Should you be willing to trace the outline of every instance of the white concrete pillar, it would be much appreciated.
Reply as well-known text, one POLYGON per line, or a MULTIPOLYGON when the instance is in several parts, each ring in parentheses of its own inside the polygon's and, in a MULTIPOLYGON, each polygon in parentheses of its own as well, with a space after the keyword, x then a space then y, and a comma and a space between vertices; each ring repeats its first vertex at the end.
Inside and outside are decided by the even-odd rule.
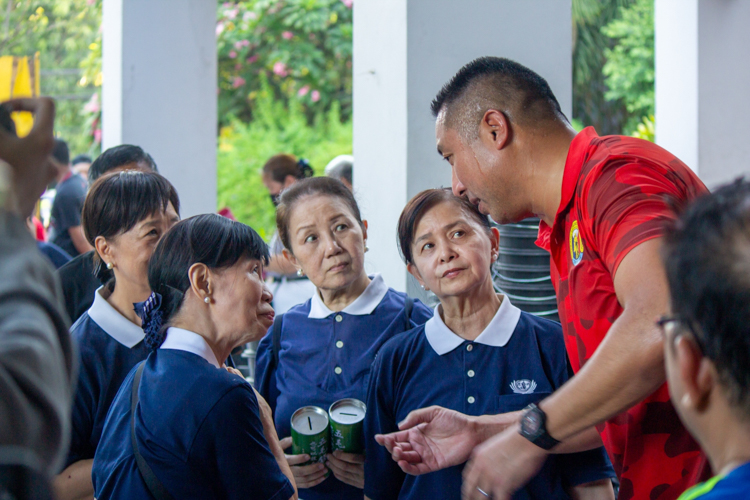
POLYGON ((546 78, 568 117, 572 111, 571 0, 540 0, 520 2, 515 0, 356 0, 354 4, 354 181, 355 191, 365 218, 369 221, 369 232, 367 270, 382 272, 389 286, 417 295, 415 283, 407 278, 407 273, 398 253, 396 239, 397 220, 407 201, 421 190, 433 187, 450 186, 450 167, 436 153, 434 123, 430 110, 430 103, 442 86, 465 64, 478 57, 489 55, 509 58, 524 64, 546 78))
POLYGON ((123 143, 139 145, 154 157, 159 169, 175 186, 181 198, 183 217, 216 211, 217 54, 215 29, 217 4, 215 0, 103 0, 103 149, 123 143))
POLYGON ((750 112, 750 67, 746 60, 750 50, 750 2, 734 0, 655 0, 656 141, 690 166, 710 188, 750 171, 750 121, 746 118, 750 112))

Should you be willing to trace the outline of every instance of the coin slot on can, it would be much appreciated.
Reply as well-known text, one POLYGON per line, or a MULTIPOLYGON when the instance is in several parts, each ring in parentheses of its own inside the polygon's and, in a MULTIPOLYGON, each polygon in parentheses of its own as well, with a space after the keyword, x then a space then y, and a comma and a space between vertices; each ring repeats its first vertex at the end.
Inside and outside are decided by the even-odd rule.
POLYGON ((363 454, 364 450, 363 424, 366 413, 366 405, 361 401, 352 398, 348 398, 334 402, 329 409, 331 441, 331 447, 332 451, 340 450, 349 453, 363 454))
POLYGON ((321 463, 325 463, 327 454, 329 451, 329 442, 330 438, 329 421, 328 415, 326 411, 318 407, 312 406, 307 406, 298 409, 293 414, 291 418, 292 453, 296 455, 303 454, 307 454, 312 458, 306 464, 316 462, 321 463))

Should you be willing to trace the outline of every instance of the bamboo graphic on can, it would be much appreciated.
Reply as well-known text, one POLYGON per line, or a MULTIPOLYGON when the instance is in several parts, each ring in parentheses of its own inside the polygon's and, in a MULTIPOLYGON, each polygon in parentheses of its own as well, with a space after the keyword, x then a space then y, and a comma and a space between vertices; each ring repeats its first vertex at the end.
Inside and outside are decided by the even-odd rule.
POLYGON ((329 450, 329 420, 327 412, 319 407, 311 406, 308 406, 297 409, 293 414, 291 418, 292 454, 308 454, 312 459, 305 464, 316 462, 321 463, 325 463, 327 454, 329 450))
POLYGON ((354 453, 361 454, 364 450, 363 423, 366 412, 366 405, 361 401, 352 398, 348 398, 334 402, 329 408, 331 436, 331 445, 332 451, 339 450, 349 453, 354 453))

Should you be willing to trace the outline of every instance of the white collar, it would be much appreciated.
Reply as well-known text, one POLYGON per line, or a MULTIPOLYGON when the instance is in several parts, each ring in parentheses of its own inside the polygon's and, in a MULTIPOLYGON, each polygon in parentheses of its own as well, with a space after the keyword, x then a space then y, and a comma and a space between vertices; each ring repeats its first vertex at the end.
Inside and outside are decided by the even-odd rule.
MULTIPOLYGON (((340 312, 352 315, 367 315, 372 313, 375 308, 379 305, 388 291, 388 288, 380 274, 376 273, 371 279, 371 281, 361 295, 340 312)), ((310 312, 307 318, 314 319, 323 319, 335 313, 324 304, 316 288, 312 298, 310 312)))
POLYGON ((204 338, 198 334, 190 331, 173 327, 167 329, 166 339, 160 347, 162 349, 169 349, 185 351, 199 356, 217 368, 221 368, 221 364, 218 362, 214 353, 204 338))
MULTIPOLYGON (((494 347, 504 347, 511 338, 521 316, 521 310, 512 304, 507 296, 503 296, 501 305, 492 320, 474 342, 494 347)), ((425 334, 428 341, 438 355, 444 355, 461 345, 466 339, 457 335, 444 324, 439 309, 442 305, 438 304, 435 308, 433 317, 425 323, 425 334)))
POLYGON ((132 348, 144 339, 145 334, 142 328, 133 323, 122 315, 102 297, 101 293, 105 287, 101 287, 95 291, 94 301, 88 312, 89 317, 109 335, 115 340, 128 348, 132 348))

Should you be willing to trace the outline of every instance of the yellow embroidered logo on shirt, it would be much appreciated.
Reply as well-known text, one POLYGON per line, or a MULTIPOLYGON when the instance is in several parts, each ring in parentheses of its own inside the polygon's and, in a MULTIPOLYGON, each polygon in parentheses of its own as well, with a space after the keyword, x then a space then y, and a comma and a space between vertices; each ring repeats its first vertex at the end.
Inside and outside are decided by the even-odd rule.
POLYGON ((583 245, 583 241, 579 229, 578 224, 578 220, 573 221, 570 232, 569 242, 571 257, 573 265, 576 265, 580 263, 583 257, 584 248, 583 245))

